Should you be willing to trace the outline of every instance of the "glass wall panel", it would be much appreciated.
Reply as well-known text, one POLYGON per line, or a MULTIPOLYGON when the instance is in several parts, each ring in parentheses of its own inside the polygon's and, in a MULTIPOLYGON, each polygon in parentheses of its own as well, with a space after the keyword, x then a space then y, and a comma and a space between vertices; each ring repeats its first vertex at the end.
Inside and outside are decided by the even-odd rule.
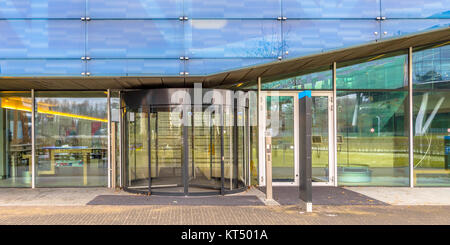
POLYGON ((249 141, 250 145, 250 162, 249 166, 250 170, 250 185, 258 185, 258 179, 259 175, 258 170, 259 170, 258 165, 259 167, 258 154, 258 106, 257 102, 258 100, 256 91, 248 91, 249 97, 249 123, 250 137, 249 141))
POLYGON ((450 45, 439 44, 425 49, 420 48, 413 51, 413 73, 414 91, 413 95, 414 151, 414 186, 450 186, 450 77, 450 45))
POLYGON ((88 31, 88 48, 87 55, 96 58, 178 58, 184 54, 183 49, 183 22, 176 20, 94 20, 89 22, 88 31))
POLYGON ((149 181, 148 180, 149 175, 148 146, 148 110, 141 109, 127 111, 127 126, 128 124, 127 133, 128 156, 127 163, 128 166, 127 171, 127 186, 130 188, 134 188, 148 190, 149 181))
POLYGON ((337 89, 397 89, 406 87, 408 83, 407 70, 407 56, 406 54, 389 57, 383 54, 375 57, 371 57, 347 63, 338 64, 339 69, 336 72, 337 76, 336 85, 337 89))
POLYGON ((105 92, 59 92, 36 92, 36 117, 35 121, 36 143, 36 186, 41 187, 56 187, 107 186, 107 100, 105 92))
POLYGON ((281 39, 280 32, 281 26, 279 21, 273 20, 224 20, 189 20, 185 27, 185 44, 187 55, 191 58, 213 58, 254 57, 275 58, 279 56, 281 45, 281 39))
POLYGON ((224 122, 223 131, 223 137, 224 159, 224 176, 225 182, 224 186, 226 190, 232 190, 237 188, 236 183, 237 176, 236 175, 236 165, 234 162, 234 149, 233 140, 234 118, 234 112, 233 108, 228 106, 223 106, 223 118, 224 122))
POLYGON ((305 0, 282 0, 282 6, 283 16, 290 18, 364 18, 375 19, 379 14, 380 5, 379 4, 380 0, 305 0))
POLYGON ((435 90, 444 89, 450 89, 450 45, 444 45, 446 44, 450 44, 450 41, 443 44, 438 44, 428 49, 422 49, 414 50, 413 59, 413 88, 416 89, 435 90))
POLYGON ((213 1, 193 0, 184 0, 185 16, 189 16, 191 18, 269 18, 274 19, 281 15, 281 0, 244 0, 240 1, 232 0, 217 0, 213 1))
POLYGON ((303 56, 307 54, 319 53, 333 49, 341 48, 353 45, 365 43, 378 39, 379 37, 380 23, 374 20, 290 20, 283 21, 283 40, 284 52, 288 51, 287 57, 292 57, 303 56))
POLYGON ((270 89, 274 90, 287 89, 302 89, 325 90, 331 90, 333 85, 332 84, 332 69, 321 71, 302 72, 304 74, 292 77, 274 81, 268 82, 262 81, 265 82, 261 85, 261 89, 266 90, 270 90, 270 89))
POLYGON ((178 76, 184 68, 184 61, 177 59, 93 59, 88 62, 88 66, 87 70, 91 73, 92 76, 167 76, 178 76))
POLYGON ((81 73, 86 71, 85 70, 86 63, 79 58, 77 59, 10 59, 0 59, 0 76, 16 76, 20 77, 43 76, 81 76, 81 73))
POLYGON ((80 59, 84 54, 84 48, 85 24, 79 20, 50 20, 35 19, 31 20, 0 20, 0 42, 2 46, 0 49, 0 57, 5 58, 76 58, 80 59))
POLYGON ((42 0, 38 1, 34 0, 2 0, 0 3, 0 18, 79 18, 85 15, 85 10, 86 0, 42 0))
POLYGON ((406 91, 388 92, 352 92, 337 92, 337 144, 338 184, 346 186, 356 185, 361 186, 409 186, 408 136, 408 121, 404 114, 408 112, 406 91))
POLYGON ((414 124, 414 186, 450 186, 450 94, 450 90, 444 91, 435 90, 433 91, 428 91, 414 92, 413 98, 414 124))
POLYGON ((381 22, 381 30, 382 38, 396 37, 408 34, 427 31, 439 28, 445 28, 450 26, 450 19, 399 19, 389 20, 389 19, 381 22))
POLYGON ((311 111, 312 119, 311 121, 312 145, 311 149, 312 153, 312 182, 329 182, 330 163, 329 160, 329 119, 328 115, 329 111, 329 105, 328 96, 313 96, 311 101, 312 106, 311 111))
POLYGON ((87 14, 92 18, 104 18, 108 19, 113 18, 177 18, 183 15, 182 7, 183 5, 183 0, 88 0, 88 7, 87 14))
POLYGON ((31 92, 10 92, 0 92, 0 143, 1 147, 0 152, 0 187, 31 187, 31 158, 32 160, 31 152, 31 92))
POLYGON ((266 103, 266 131, 271 133, 272 139, 272 178, 274 182, 294 182, 295 175, 294 166, 295 162, 294 155, 294 96, 267 96, 266 103))
POLYGON ((193 127, 189 128, 190 137, 189 142, 192 147, 190 147, 191 152, 189 166, 189 192, 198 192, 202 191, 200 188, 210 188, 203 191, 211 191, 211 188, 217 192, 221 186, 221 163, 220 140, 220 126, 215 123, 219 115, 215 112, 220 112, 220 108, 217 106, 215 107, 204 107, 202 112, 201 107, 194 109, 193 118, 191 118, 193 127))
POLYGON ((382 16, 389 18, 450 18, 450 0, 413 0, 403 1, 381 0, 381 10, 382 16))

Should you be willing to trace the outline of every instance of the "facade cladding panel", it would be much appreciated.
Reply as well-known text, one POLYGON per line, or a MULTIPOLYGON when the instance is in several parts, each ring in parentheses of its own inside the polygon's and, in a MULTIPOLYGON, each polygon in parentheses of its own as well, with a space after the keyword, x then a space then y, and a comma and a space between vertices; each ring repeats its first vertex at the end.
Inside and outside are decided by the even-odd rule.
MULTIPOLYGON (((0 5, 0 78, 15 77, 70 77, 81 84, 86 73, 93 77, 181 77, 188 75, 206 75, 329 51, 450 26, 450 0, 210 0, 1 0, 0 5)), ((450 186, 450 42, 412 48, 412 95, 409 90, 407 50, 336 64, 336 87, 333 87, 333 71, 327 66, 281 78, 263 78, 262 89, 266 92, 310 89, 323 94, 335 91, 336 115, 336 153, 325 145, 313 144, 313 175, 326 178, 330 170, 328 152, 333 152, 336 164, 337 185, 355 186, 450 186), (413 153, 409 152, 409 133, 412 128, 413 153), (411 95, 413 104, 408 103, 411 95)), ((0 187, 42 187, 65 186, 108 186, 108 96, 104 91, 0 91, 0 146, 0 187), (32 179, 32 128, 35 129, 35 173, 32 179)), ((273 175, 293 181, 295 173, 282 164, 294 164, 294 96, 266 96, 268 108, 280 116, 283 134, 273 138, 274 159, 280 159, 273 175), (279 101, 282 106, 269 108, 272 101, 279 101)), ((170 115, 159 108, 149 112, 143 111, 130 114, 125 124, 110 120, 119 137, 145 133, 145 120, 150 117, 150 127, 156 127, 158 120, 165 126, 164 116, 170 115)), ((251 125, 248 131, 251 184, 261 183, 257 165, 264 161, 258 157, 258 125, 251 125)), ((328 120, 326 95, 313 100, 314 112, 324 112, 316 121, 326 126, 314 128, 327 142, 332 135, 327 135, 328 120)), ((136 138, 133 143, 123 147, 123 159, 132 157, 127 151, 135 152, 134 158, 144 157, 147 141, 136 138)), ((223 142, 215 146, 225 145, 226 161, 231 163, 231 127, 223 142)), ((111 106, 117 109, 120 103, 119 94, 112 91, 111 106)), ((249 106, 249 121, 258 121, 255 107, 249 106)), ((129 175, 139 175, 136 167, 123 170, 129 175)), ((232 118, 233 111, 224 110, 225 120, 232 118)), ((209 151, 219 155, 220 149, 205 148, 204 152, 209 151)), ((131 160, 115 168, 131 166, 131 160)), ((238 154, 244 156, 243 149, 237 144, 238 154)), ((207 147, 201 140, 192 143, 207 147)), ((235 134, 242 135, 245 129, 238 129, 235 134)), ((168 157, 156 154, 152 157, 168 157)))
POLYGON ((379 40, 386 38, 443 27, 450 25, 449 0, 435 0, 392 1, 384 0, 338 0, 329 1, 301 0, 244 0, 240 1, 224 0, 207 1, 193 0, 41 0, 5 0, 0 2, 0 76, 81 76, 88 71, 92 76, 154 76, 161 75, 180 76, 180 72, 198 75, 205 75, 270 62, 277 59, 287 59, 379 40), (149 65, 160 59, 162 64, 168 64, 169 68, 163 69, 149 65), (91 57, 86 66, 75 60, 82 57, 91 57), (123 64, 137 64, 142 68, 123 68, 123 64), (44 66, 37 64, 34 60, 48 64, 44 66), (179 60, 181 56, 189 57, 189 60, 179 60), (195 64, 207 64, 199 69, 195 64), (376 17, 386 17, 380 21, 376 17), (81 21, 87 17, 90 21, 81 21))

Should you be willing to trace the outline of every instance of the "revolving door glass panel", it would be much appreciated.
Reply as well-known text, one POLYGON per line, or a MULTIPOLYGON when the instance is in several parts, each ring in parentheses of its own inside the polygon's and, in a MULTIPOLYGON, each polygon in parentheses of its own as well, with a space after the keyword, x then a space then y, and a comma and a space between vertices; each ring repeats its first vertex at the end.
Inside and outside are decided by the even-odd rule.
POLYGON ((245 132, 247 108, 234 109, 234 107, 218 105, 193 106, 188 105, 150 105, 137 109, 125 108, 125 114, 127 147, 126 166, 126 190, 154 194, 165 194, 184 195, 197 193, 202 194, 222 194, 234 190, 242 190, 246 185, 248 176, 246 172, 248 162, 245 156, 246 136, 245 132))
POLYGON ((183 193, 183 154, 183 128, 181 122, 181 112, 177 111, 172 107, 151 107, 150 128, 151 135, 150 139, 151 151, 151 160, 150 164, 151 168, 151 187, 154 192, 160 191, 163 192, 176 192, 183 193))

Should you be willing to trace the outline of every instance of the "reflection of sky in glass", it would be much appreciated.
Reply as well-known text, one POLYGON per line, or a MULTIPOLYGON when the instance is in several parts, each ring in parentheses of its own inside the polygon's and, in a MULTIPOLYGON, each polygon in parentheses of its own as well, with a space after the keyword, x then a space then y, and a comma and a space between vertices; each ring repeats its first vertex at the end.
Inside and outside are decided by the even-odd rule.
POLYGON ((238 1, 230 0, 94 0, 43 0, 38 3, 28 0, 2 0, 0 4, 0 76, 80 76, 88 71, 92 76, 179 76, 182 71, 198 75, 206 75, 247 66, 270 62, 279 57, 292 58, 370 42, 376 40, 450 26, 450 0, 421 0, 399 1, 377 0, 245 0, 238 1), (94 58, 86 64, 79 59, 85 55, 94 58), (375 21, 376 16, 385 16, 385 21, 375 21), (91 17, 91 21, 80 21, 83 16, 91 17), (190 60, 179 60, 180 56, 189 56, 190 60), (180 16, 186 16, 188 21, 179 21, 180 16), (275 20, 281 16, 288 17, 283 21, 275 20), (253 60, 251 62, 238 61, 242 58, 253 60), (159 61, 164 67, 156 66, 159 61), (203 69, 203 64, 209 68, 203 69))

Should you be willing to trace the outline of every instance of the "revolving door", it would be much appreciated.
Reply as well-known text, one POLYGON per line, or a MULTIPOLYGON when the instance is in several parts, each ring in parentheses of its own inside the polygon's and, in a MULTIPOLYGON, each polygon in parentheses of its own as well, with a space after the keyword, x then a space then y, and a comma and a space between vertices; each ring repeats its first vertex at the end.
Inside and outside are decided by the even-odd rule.
POLYGON ((205 103, 192 103, 190 98, 194 97, 194 89, 156 89, 124 93, 123 98, 123 113, 125 125, 125 143, 126 147, 124 175, 125 176, 124 189, 128 191, 149 194, 190 195, 196 195, 225 194, 231 192, 243 190, 247 185, 249 176, 248 159, 248 109, 245 104, 234 99, 234 92, 227 90, 205 90, 200 96, 213 98, 205 103), (217 97, 222 98, 215 101, 217 97))

